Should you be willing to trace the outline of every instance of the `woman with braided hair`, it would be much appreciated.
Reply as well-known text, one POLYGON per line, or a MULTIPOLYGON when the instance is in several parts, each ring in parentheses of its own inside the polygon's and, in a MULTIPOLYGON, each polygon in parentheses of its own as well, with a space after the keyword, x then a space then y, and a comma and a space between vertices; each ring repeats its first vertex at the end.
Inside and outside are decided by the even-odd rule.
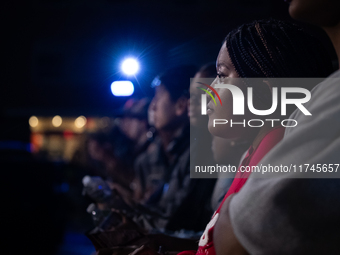
MULTIPOLYGON (((212 135, 227 138, 245 138, 252 142, 250 147, 239 168, 256 166, 263 157, 283 138, 284 128, 271 122, 264 122, 263 126, 257 128, 240 125, 214 125, 214 119, 232 119, 236 124, 245 119, 246 124, 249 119, 254 119, 255 115, 246 110, 244 115, 235 116, 232 112, 233 104, 232 94, 230 90, 215 87, 217 83, 233 84, 245 92, 250 85, 253 89, 253 104, 256 109, 269 109, 272 104, 272 80, 267 78, 327 77, 332 71, 332 66, 330 58, 320 42, 300 27, 290 22, 269 19, 258 21, 243 25, 228 34, 221 48, 216 62, 217 76, 212 85, 220 97, 223 104, 216 104, 211 100, 208 104, 209 130, 212 135)), ((220 206, 214 214, 199 242, 198 251, 184 251, 179 255, 199 255, 216 254, 213 239, 214 227, 221 213, 222 205, 228 202, 228 197, 239 191, 245 183, 250 174, 238 171, 232 184, 220 206)), ((225 233, 221 230, 215 238, 223 243, 224 236, 231 233, 225 233)), ((241 247, 232 254, 247 254, 247 251, 241 247)), ((275 113, 270 115, 270 119, 279 118, 275 113)), ((269 116, 256 116, 255 119, 260 119, 264 117, 269 118, 269 116)))
MULTIPOLYGON (((300 27, 290 22, 269 19, 257 21, 243 25, 229 33, 223 43, 216 61, 217 76, 212 85, 219 95, 223 105, 218 103, 215 105, 213 101, 209 101, 207 113, 209 117, 208 127, 211 134, 224 138, 244 138, 253 142, 239 167, 254 166, 282 139, 284 131, 283 126, 273 126, 269 122, 258 128, 251 128, 240 125, 231 126, 227 125, 213 125, 213 119, 232 119, 240 124, 240 119, 250 119, 255 116, 246 111, 241 117, 232 114, 233 102, 232 94, 229 90, 216 88, 217 83, 233 84, 244 92, 250 85, 253 89, 253 104, 256 109, 267 109, 271 107, 273 80, 268 78, 326 77, 333 71, 330 58, 320 42, 300 27)), ((241 246, 225 219, 228 213, 226 209, 232 195, 240 190, 250 174, 238 172, 232 184, 220 205, 212 217, 200 239, 198 251, 184 251, 178 254, 181 255, 248 254, 246 250, 241 246), (232 242, 232 250, 223 249, 227 237, 228 243, 232 242), (216 252, 214 242, 216 242, 216 252)), ((144 246, 132 253, 133 255, 142 254, 154 255, 159 253, 144 246)), ((273 119, 279 117, 274 114, 266 117, 273 119)), ((256 116, 257 120, 263 116, 256 116)), ((200 208, 193 208, 193 210, 200 210, 200 208)))

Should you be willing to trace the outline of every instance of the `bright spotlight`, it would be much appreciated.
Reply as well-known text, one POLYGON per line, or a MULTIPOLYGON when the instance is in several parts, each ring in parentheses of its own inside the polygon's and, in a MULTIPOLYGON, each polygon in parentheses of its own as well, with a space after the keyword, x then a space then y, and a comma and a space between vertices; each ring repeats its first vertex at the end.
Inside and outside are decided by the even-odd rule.
POLYGON ((57 127, 61 126, 62 122, 62 118, 60 116, 56 115, 57 116, 53 117, 52 121, 52 125, 55 127, 57 127))
POLYGON ((139 69, 139 64, 135 59, 131 58, 128 58, 124 60, 121 66, 123 72, 128 75, 133 75, 137 73, 139 69))
POLYGON ((114 81, 111 85, 111 90, 113 95, 116 96, 129 96, 133 94, 134 90, 134 86, 132 82, 130 81, 114 81))

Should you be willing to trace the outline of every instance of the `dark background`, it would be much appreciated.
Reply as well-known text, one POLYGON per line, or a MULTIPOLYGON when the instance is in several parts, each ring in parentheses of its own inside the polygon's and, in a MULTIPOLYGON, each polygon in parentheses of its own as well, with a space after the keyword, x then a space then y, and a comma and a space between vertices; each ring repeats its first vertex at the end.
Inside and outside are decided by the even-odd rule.
POLYGON ((136 78, 131 79, 135 85, 135 96, 151 95, 150 83, 155 76, 166 68, 177 64, 190 63, 198 66, 215 60, 222 41, 229 31, 241 24, 256 19, 272 17, 289 20, 288 5, 281 0, 276 1, 270 0, 167 0, 163 1, 149 0, 127 0, 123 1, 103 0, 34 0, 32 1, 12 1, 3 5, 3 23, 2 41, 4 45, 2 49, 3 64, 1 83, 1 106, 5 115, 81 115, 110 115, 128 98, 118 98, 111 95, 110 86, 113 81, 124 77, 120 71, 120 64, 123 58, 130 55, 138 58, 141 64, 141 69, 136 78))

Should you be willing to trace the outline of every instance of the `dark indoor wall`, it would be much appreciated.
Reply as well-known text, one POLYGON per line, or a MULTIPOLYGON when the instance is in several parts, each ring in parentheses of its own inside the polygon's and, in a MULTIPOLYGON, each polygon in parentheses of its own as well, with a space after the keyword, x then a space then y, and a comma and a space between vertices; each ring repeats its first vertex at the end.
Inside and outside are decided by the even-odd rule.
POLYGON ((1 107, 6 114, 39 115, 65 114, 72 115, 82 114, 108 115, 123 104, 126 98, 115 98, 110 91, 110 84, 115 80, 124 78, 119 69, 120 62, 127 55, 137 56, 141 64, 141 70, 137 77, 132 79, 136 87, 135 96, 151 95, 150 83, 155 76, 164 69, 177 64, 189 63, 199 66, 207 62, 215 61, 222 41, 229 31, 242 23, 261 18, 275 18, 288 19, 288 5, 282 1, 262 0, 255 1, 251 0, 171 0, 163 1, 141 0, 114 1, 110 0, 66 0, 24 1, 7 2, 3 9, 4 26, 3 39, 4 45, 2 49, 4 66, 1 84, 1 107))

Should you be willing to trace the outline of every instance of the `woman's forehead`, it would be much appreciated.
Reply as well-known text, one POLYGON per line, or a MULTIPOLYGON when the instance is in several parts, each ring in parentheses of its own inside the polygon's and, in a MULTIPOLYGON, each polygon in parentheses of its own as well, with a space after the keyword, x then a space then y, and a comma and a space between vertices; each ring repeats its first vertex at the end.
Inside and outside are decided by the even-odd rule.
POLYGON ((228 50, 225 44, 223 44, 220 50, 216 63, 216 68, 224 67, 228 68, 229 65, 231 61, 230 58, 228 50))

